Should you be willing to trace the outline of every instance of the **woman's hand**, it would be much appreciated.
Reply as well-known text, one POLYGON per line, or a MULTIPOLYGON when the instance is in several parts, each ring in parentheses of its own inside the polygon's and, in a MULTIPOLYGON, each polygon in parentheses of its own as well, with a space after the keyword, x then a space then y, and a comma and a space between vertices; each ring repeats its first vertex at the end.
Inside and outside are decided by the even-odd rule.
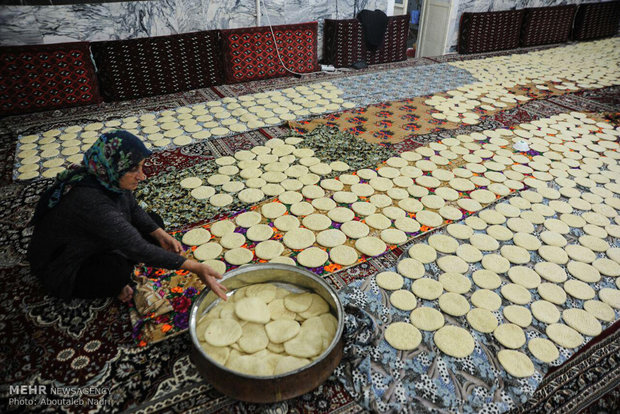
POLYGON ((216 295, 226 301, 227 299, 226 292, 227 288, 218 282, 217 279, 221 279, 222 275, 216 272, 214 269, 207 265, 190 259, 187 259, 180 268, 187 270, 196 274, 204 284, 210 288, 216 295))
POLYGON ((150 234, 155 238, 159 243, 162 248, 171 252, 179 254, 183 253, 182 244, 176 239, 167 233, 163 229, 159 228, 150 234))

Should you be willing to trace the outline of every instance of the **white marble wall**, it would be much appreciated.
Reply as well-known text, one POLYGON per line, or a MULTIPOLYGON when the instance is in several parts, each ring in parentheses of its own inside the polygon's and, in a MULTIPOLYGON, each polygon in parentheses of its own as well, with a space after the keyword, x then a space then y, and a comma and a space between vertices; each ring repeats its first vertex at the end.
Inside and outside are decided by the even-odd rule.
MULTIPOLYGON (((256 26, 255 0, 150 0, 110 3, 50 6, 0 6, 0 45, 19 45, 53 43, 72 41, 93 41, 138 38, 206 30, 256 26)), ((387 0, 263 0, 264 7, 261 25, 267 25, 267 19, 265 13, 269 15, 272 24, 288 24, 318 20, 320 22, 326 18, 352 18, 354 9, 361 10, 365 8, 387 10, 387 0)), ((322 45, 319 41, 319 51, 322 45)))
POLYGON ((520 9, 531 7, 544 7, 575 4, 599 2, 603 0, 507 0, 451 0, 452 6, 450 21, 450 25, 448 32, 445 53, 455 53, 458 39, 458 28, 461 15, 465 12, 475 12, 498 11, 520 9))

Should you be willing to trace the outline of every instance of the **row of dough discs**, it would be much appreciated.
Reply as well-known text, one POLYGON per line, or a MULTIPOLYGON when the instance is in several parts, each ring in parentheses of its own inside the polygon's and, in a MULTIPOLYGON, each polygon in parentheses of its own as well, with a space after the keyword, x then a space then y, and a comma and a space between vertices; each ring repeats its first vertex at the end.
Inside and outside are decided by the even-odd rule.
POLYGON ((215 162, 218 167, 217 173, 207 177, 189 176, 180 181, 180 186, 191 194, 193 198, 207 202, 214 206, 221 207, 231 204, 235 196, 244 203, 253 204, 258 202, 266 197, 278 196, 286 191, 294 191, 299 190, 306 185, 314 185, 324 176, 337 172, 344 172, 351 168, 343 161, 325 162, 316 157, 314 150, 300 146, 304 139, 297 137, 290 137, 283 140, 277 138, 267 141, 264 146, 256 146, 249 150, 237 151, 234 155, 217 158, 215 162))
POLYGON ((617 85, 620 78, 617 68, 620 63, 619 43, 617 39, 607 39, 596 42, 584 43, 515 55, 493 57, 482 59, 448 63, 469 72, 480 82, 479 87, 484 92, 493 90, 491 86, 500 85, 505 88, 511 88, 520 85, 534 84, 541 85, 547 82, 553 82, 556 89, 571 91, 617 85))
MULTIPOLYGON (((445 219, 458 219, 463 215, 458 209, 446 205, 446 200, 436 195, 429 195, 427 189, 413 184, 414 179, 399 175, 398 168, 385 166, 377 170, 363 169, 354 174, 341 174, 338 179, 320 179, 320 175, 307 172, 298 180, 281 175, 282 180, 279 184, 269 183, 279 188, 277 201, 263 204, 259 211, 245 213, 235 218, 235 224, 228 220, 213 224, 212 232, 217 237, 223 236, 213 231, 226 222, 228 231, 234 233, 239 242, 233 246, 226 242, 219 242, 225 249, 238 248, 247 243, 242 228, 247 229, 247 240, 258 244, 256 250, 257 258, 265 260, 283 260, 290 263, 295 263, 291 258, 277 258, 284 248, 300 252, 296 257, 299 264, 308 267, 323 266, 328 260, 341 265, 351 265, 359 259, 358 252, 368 256, 375 256, 384 252, 388 245, 402 244, 423 225, 433 227, 441 225, 445 219), (275 235, 273 228, 285 233, 282 242, 270 239, 275 235), (264 252, 265 245, 274 248, 273 254, 264 252), (254 217, 248 223, 244 221, 249 217, 254 217), (415 213, 417 221, 409 216, 415 213), (439 213, 428 210, 437 209, 439 213)), ((223 253, 221 247, 213 251, 214 257, 202 256, 202 245, 210 241, 210 236, 192 241, 189 237, 196 232, 206 233, 200 228, 186 234, 184 238, 185 244, 200 246, 194 253, 199 260, 213 259, 223 253)), ((268 141, 273 151, 285 147, 291 149, 293 144, 268 141)), ((388 160, 388 164, 396 165, 409 164, 404 158, 395 157, 388 160)), ((243 256, 247 263, 253 259, 251 249, 243 248, 243 256)), ((262 198, 265 187, 270 184, 263 183, 259 194, 255 200, 241 199, 246 202, 256 201, 262 198)), ((457 191, 446 188, 445 196, 449 201, 457 191)), ((189 177, 191 186, 199 185, 202 181, 196 177, 189 177)), ((219 196, 211 186, 210 203, 219 196)), ((419 153, 402 154, 418 160, 422 157, 419 153)), ((223 257, 231 264, 244 264, 230 262, 232 253, 226 252, 223 257)), ((419 169, 407 165, 400 168, 408 168, 421 174, 419 169)), ((322 171, 313 170, 322 175, 332 172, 327 169, 322 171)), ((244 157, 253 157, 253 152, 242 152, 244 157)), ((240 191, 255 190, 246 180, 247 189, 240 191)), ((206 187, 196 186, 191 191, 201 190, 206 187)), ((218 159, 223 164, 234 161, 230 156, 225 163, 218 159)), ((496 195, 492 193, 491 200, 495 200, 496 195)), ((478 202, 475 209, 482 207, 478 202)), ((299 151, 313 151, 303 148, 299 151)), ((181 184, 188 187, 188 181, 181 184)))
POLYGON ((340 96, 344 92, 327 81, 294 88, 242 96, 238 98, 228 98, 169 110, 112 120, 49 130, 37 135, 19 136, 16 156, 16 168, 17 178, 24 180, 39 177, 52 178, 70 163, 81 163, 82 153, 88 149, 100 134, 118 128, 124 129, 144 139, 147 148, 164 148, 171 145, 182 146, 214 136, 224 136, 272 125, 278 125, 293 120, 354 107, 355 103, 345 102, 340 96))
POLYGON ((559 190, 544 187, 536 191, 523 191, 521 195, 466 219, 464 224, 452 224, 447 227, 447 234, 436 234, 429 237, 427 243, 414 244, 409 250, 409 257, 400 261, 396 272, 382 272, 375 278, 379 286, 392 292, 389 299, 395 308, 411 312, 410 323, 398 322, 389 326, 385 333, 386 340, 397 349, 415 349, 423 338, 418 329, 436 331, 433 339, 440 350, 451 356, 464 357, 474 352, 474 339, 466 329, 446 325, 442 312, 453 317, 464 317, 472 328, 483 333, 490 333, 507 349, 499 352, 498 358, 507 371, 513 376, 528 376, 534 374, 534 367, 527 355, 516 350, 525 345, 526 337, 524 330, 532 324, 532 317, 546 325, 545 333, 553 342, 534 334, 527 343, 528 351, 539 361, 550 364, 560 356, 555 343, 565 348, 576 348, 584 342, 583 335, 596 336, 603 330, 600 321, 611 323, 617 318, 614 310, 620 307, 620 248, 610 246, 606 239, 614 241, 620 236, 619 199, 614 195, 598 204, 591 204, 577 194, 587 197, 592 188, 559 186, 559 190), (437 300, 439 310, 429 307, 416 308, 418 298, 425 300, 437 300), (425 267, 437 266, 441 274, 437 279, 426 277, 425 267), (581 234, 577 243, 569 244, 565 237, 571 234, 581 234), (561 199, 568 190, 576 207, 561 199), (503 297, 505 303, 501 315, 508 322, 499 324, 498 319, 503 297), (402 289, 404 278, 412 279, 411 289, 402 289), (481 262, 480 268, 467 277, 470 266, 481 262), (595 283, 602 287, 596 291, 590 286, 595 283), (464 295, 472 291, 472 280, 474 288, 469 300, 464 295), (561 312, 557 308, 562 306, 567 307, 561 312))
MULTIPOLYGON (((355 176, 344 174, 339 180, 323 179, 317 174, 309 173, 305 164, 322 168, 313 170, 322 175, 333 171, 330 166, 313 157, 312 150, 305 148, 294 149, 301 141, 297 138, 269 141, 265 147, 258 147, 253 151, 240 151, 233 157, 224 157, 217 160, 224 172, 245 171, 238 168, 262 166, 258 159, 283 169, 288 165, 281 160, 287 157, 295 160, 295 154, 299 155, 304 175, 298 180, 278 171, 263 171, 257 168, 249 168, 257 173, 273 175, 280 183, 268 183, 261 176, 249 178, 245 183, 230 182, 225 174, 218 174, 212 177, 225 179, 223 188, 229 183, 249 187, 239 192, 257 193, 254 199, 243 198, 247 203, 263 199, 265 188, 273 188, 273 195, 279 195, 280 203, 275 203, 279 212, 284 215, 286 210, 281 203, 288 205, 293 216, 304 217, 304 225, 315 231, 326 231, 319 241, 320 247, 334 247, 337 240, 321 245, 320 240, 330 234, 344 244, 349 238, 366 240, 355 242, 355 247, 364 254, 371 256, 382 253, 388 244, 398 244, 407 240, 407 233, 417 232, 420 224, 437 228, 445 219, 458 220, 462 215, 459 210, 445 204, 457 198, 458 207, 474 212, 492 201, 499 195, 506 195, 509 189, 505 184, 505 175, 512 173, 513 189, 523 188, 520 179, 533 186, 546 185, 544 181, 554 177, 540 170, 550 163, 556 175, 569 174, 552 163, 568 167, 556 160, 562 158, 549 152, 532 160, 520 154, 513 154, 513 159, 508 162, 502 159, 504 150, 492 148, 492 143, 477 147, 469 145, 470 150, 460 144, 476 144, 473 140, 480 137, 460 136, 459 139, 432 144, 387 160, 386 165, 376 170, 359 170, 355 176), (463 168, 449 171, 437 167, 443 163, 441 154, 450 156, 447 152, 458 147, 467 150, 470 162, 463 168), (537 167, 537 171, 526 165, 520 165, 523 172, 532 173, 540 178, 528 180, 523 174, 513 170, 505 170, 505 165, 516 160, 537 167), (343 227, 344 233, 336 229, 326 230, 339 215, 351 222, 343 227), (418 181, 429 187, 436 187, 440 181, 437 177, 450 180, 445 188, 437 188, 432 196, 426 187, 411 183, 418 181), (491 190, 477 190, 470 193, 471 198, 458 199, 458 191, 473 190, 477 185, 486 186, 491 190), (355 219, 355 215, 380 232, 382 237, 367 238, 369 227, 355 219), (492 161, 481 164, 475 164, 477 154, 488 156, 493 155, 492 161), (352 209, 336 206, 343 201, 352 209), (349 185, 352 191, 342 191, 344 184, 349 185), (370 202, 358 201, 360 197, 369 197, 370 202), (359 184, 359 178, 368 180, 369 184, 359 184), (431 176, 423 175, 424 170, 433 171, 431 176), (406 214, 415 212, 417 221, 406 214), (484 175, 473 177, 473 170, 484 175), (325 196, 333 190, 332 200, 325 196), (316 214, 315 208, 328 214, 316 214), (426 209, 438 209, 438 214, 426 209), (395 229, 390 228, 393 219, 395 229), (379 192, 387 190, 387 195, 379 192), (261 188, 252 188, 260 184, 261 188)), ((336 264, 347 264, 358 257, 351 246, 343 246, 335 252, 346 252, 348 260, 339 260, 340 254, 334 253, 336 264)), ((226 197, 225 203, 233 202, 229 194, 215 194, 215 188, 197 186, 191 192, 208 191, 207 195, 222 204, 218 199, 226 197)), ((297 229, 301 220, 289 217, 294 227, 272 223, 281 230, 297 229)), ((576 154, 593 152, 586 147, 580 148, 573 146, 565 154, 576 154)), ((316 248, 311 250, 314 263, 327 254, 316 248)), ((191 187, 202 183, 199 178, 193 177, 186 180, 195 182, 182 184, 191 187)), ((492 131, 485 131, 484 138, 500 144, 501 137, 488 138, 492 131)), ((301 231, 309 242, 317 239, 307 231, 301 231)), ((310 253, 300 256, 304 260, 310 253)))
POLYGON ((505 108, 512 104, 528 101, 531 98, 521 95, 516 95, 511 93, 503 87, 499 85, 486 85, 477 83, 475 84, 467 85, 446 92, 445 96, 437 94, 424 102, 435 109, 431 112, 431 116, 436 119, 459 123, 474 125, 479 123, 480 115, 473 110, 480 108, 486 111, 492 111, 505 108))

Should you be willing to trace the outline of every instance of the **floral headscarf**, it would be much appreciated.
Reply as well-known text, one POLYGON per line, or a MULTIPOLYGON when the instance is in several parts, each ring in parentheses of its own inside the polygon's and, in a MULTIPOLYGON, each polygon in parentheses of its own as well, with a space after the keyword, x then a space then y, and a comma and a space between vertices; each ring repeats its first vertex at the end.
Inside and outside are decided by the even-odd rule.
POLYGON ((53 185, 42 195, 35 211, 33 222, 35 222, 47 212, 58 204, 71 187, 88 177, 94 177, 98 183, 111 192, 118 193, 125 191, 120 188, 119 181, 123 175, 151 154, 139 138, 129 132, 122 130, 114 130, 102 134, 85 153, 81 164, 73 164, 66 170, 58 175, 53 185))

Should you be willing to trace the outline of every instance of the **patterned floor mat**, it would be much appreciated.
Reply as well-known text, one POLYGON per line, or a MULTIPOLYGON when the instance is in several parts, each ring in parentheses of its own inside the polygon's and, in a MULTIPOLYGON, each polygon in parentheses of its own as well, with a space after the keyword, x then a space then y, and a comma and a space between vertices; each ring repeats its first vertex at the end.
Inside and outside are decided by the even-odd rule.
MULTIPOLYGON (((0 214, 0 241, 2 248, 3 314, 7 315, 0 344, 14 356, 3 364, 6 383, 16 384, 80 386, 99 386, 111 396, 105 406, 92 407, 92 412, 116 412, 139 408, 149 412, 173 410, 184 411, 199 405, 207 412, 234 412, 261 411, 266 407, 251 406, 228 400, 204 384, 188 360, 188 337, 181 335, 150 347, 136 348, 133 341, 126 306, 112 301, 86 304, 80 301, 62 303, 51 299, 43 294, 22 262, 31 232, 26 226, 39 194, 50 182, 45 180, 37 183, 4 185, 1 189, 3 207, 0 214)), ((108 112, 97 113, 98 108, 82 108, 2 120, 5 130, 0 163, 6 172, 12 165, 12 145, 16 131, 38 131, 45 127, 80 122, 92 122, 133 113, 139 104, 145 111, 157 110, 214 99, 229 90, 224 88, 223 92, 205 91, 107 106, 108 112)), ((531 101, 526 105, 496 114, 485 129, 495 128, 500 124, 509 125, 570 110, 582 111, 589 107, 618 111, 618 88, 577 93, 579 100, 566 99, 566 95, 547 100, 531 101)), ((332 381, 318 391, 272 407, 279 412, 363 412, 362 408, 353 402, 338 382, 332 381)), ((583 366, 559 369, 554 388, 544 387, 544 397, 538 397, 542 407, 554 407, 565 399, 566 387, 562 386, 570 378, 576 386, 571 395, 582 395, 581 373, 585 367, 598 368, 597 349, 584 355, 583 366)), ((333 285, 340 288, 356 280, 362 280, 390 266, 403 251, 396 250, 329 278, 333 285)), ((188 163, 211 157, 201 148, 162 157, 152 168, 153 175, 165 171, 169 161, 176 157, 185 157, 188 163)), ((235 140, 222 140, 215 144, 219 156, 239 149, 235 140)), ((460 127, 457 131, 468 133, 484 129, 484 122, 478 125, 460 127)), ((409 138, 394 146, 400 152, 416 142, 409 138)), ((9 411, 8 396, 3 387, 2 400, 3 411, 9 411)), ((419 137, 419 141, 428 142, 446 133, 437 131, 434 137, 419 137)), ((47 406, 31 410, 41 412, 56 412, 56 408, 47 406)), ((23 412, 23 407, 13 408, 12 412, 23 412)), ((67 411, 79 412, 84 410, 74 408, 67 411)), ((257 90, 262 87, 257 84, 250 86, 257 90)), ((188 165, 180 162, 177 166, 181 168, 188 165)), ((265 89, 273 88, 267 81, 265 89)), ((242 145, 254 145, 246 140, 242 145)), ((604 344, 607 353, 610 345, 604 344)), ((573 412, 569 406, 565 412, 573 412)))

